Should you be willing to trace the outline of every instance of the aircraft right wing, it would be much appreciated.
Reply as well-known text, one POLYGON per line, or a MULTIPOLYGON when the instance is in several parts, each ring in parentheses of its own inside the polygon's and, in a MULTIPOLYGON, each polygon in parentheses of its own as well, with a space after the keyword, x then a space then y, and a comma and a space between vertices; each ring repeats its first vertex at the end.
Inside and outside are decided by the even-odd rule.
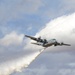
POLYGON ((56 46, 64 46, 62 45, 68 46, 72 46, 70 44, 66 44, 62 42, 60 43, 57 42, 53 45, 56 46))
POLYGON ((70 44, 66 44, 62 42, 61 45, 70 46, 72 46, 70 44))

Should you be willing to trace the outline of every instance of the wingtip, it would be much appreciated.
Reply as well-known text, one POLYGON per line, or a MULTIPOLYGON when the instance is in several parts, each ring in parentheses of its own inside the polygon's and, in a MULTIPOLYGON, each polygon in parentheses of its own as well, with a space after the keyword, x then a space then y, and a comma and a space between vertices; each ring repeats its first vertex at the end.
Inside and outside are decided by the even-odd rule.
POLYGON ((71 46, 70 44, 69 46, 71 46))
POLYGON ((26 35, 23 36, 26 37, 26 35))
POLYGON ((27 37, 27 35, 24 36, 27 37))
POLYGON ((71 46, 69 43, 67 46, 71 46))

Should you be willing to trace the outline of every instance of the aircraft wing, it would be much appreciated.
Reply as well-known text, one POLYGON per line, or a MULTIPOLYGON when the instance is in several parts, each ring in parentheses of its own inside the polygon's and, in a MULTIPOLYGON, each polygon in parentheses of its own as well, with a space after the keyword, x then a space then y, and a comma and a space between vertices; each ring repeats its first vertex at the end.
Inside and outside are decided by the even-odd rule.
POLYGON ((60 43, 57 42, 53 45, 55 46, 59 46, 57 45, 61 46, 65 45, 66 46, 72 46, 70 44, 66 44, 62 42, 60 43))
POLYGON ((70 46, 72 45, 69 44, 61 43, 61 45, 70 46))
POLYGON ((40 38, 40 39, 30 36, 26 35, 24 36, 27 37, 38 42, 39 42, 43 43, 43 39, 40 38))
POLYGON ((24 36, 33 40, 38 41, 38 39, 34 37, 26 35, 24 36))
POLYGON ((60 43, 58 43, 58 45, 63 46, 63 45, 68 46, 72 46, 70 44, 66 44, 62 42, 60 43))

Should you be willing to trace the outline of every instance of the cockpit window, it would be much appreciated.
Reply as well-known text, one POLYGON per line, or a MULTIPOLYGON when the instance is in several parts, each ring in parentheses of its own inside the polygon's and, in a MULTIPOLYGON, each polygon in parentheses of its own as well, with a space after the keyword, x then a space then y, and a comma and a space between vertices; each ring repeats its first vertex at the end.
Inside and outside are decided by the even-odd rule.
POLYGON ((50 39, 52 40, 48 40, 51 42, 56 42, 56 39, 50 39))

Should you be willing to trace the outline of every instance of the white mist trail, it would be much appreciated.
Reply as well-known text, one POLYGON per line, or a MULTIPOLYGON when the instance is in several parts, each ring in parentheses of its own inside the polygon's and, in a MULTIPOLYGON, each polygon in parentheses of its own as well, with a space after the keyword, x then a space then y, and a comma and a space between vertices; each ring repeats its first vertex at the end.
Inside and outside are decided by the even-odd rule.
POLYGON ((14 72, 16 71, 20 72, 18 71, 21 71, 21 69, 28 67, 29 64, 36 59, 36 57, 40 55, 44 50, 43 48, 41 51, 38 51, 32 54, 21 58, 16 60, 4 63, 3 65, 3 62, 1 66, 0 64, 0 75, 9 75, 14 72))

